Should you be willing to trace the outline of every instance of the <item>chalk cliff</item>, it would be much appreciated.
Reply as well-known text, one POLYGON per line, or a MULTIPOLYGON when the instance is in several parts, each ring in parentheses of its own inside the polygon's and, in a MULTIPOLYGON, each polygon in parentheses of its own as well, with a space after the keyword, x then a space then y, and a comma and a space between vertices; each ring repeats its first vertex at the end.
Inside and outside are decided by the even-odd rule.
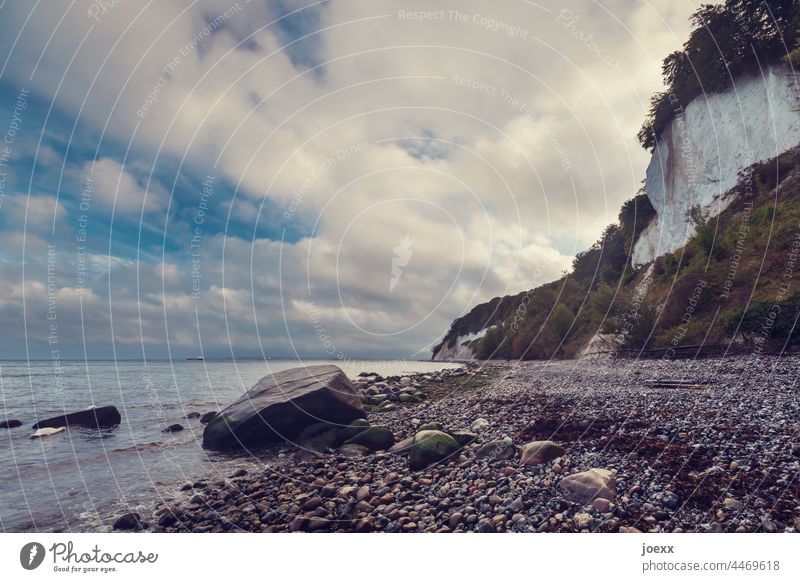
POLYGON ((642 265, 683 246, 694 232, 694 222, 690 216, 691 209, 696 206, 710 217, 716 216, 731 203, 723 195, 739 181, 739 173, 755 163, 770 159, 800 143, 800 106, 798 83, 790 69, 783 66, 776 66, 766 70, 762 76, 739 79, 731 88, 721 93, 696 98, 676 117, 659 137, 646 173, 645 191, 658 215, 642 233, 634 246, 631 259, 634 265, 642 265))

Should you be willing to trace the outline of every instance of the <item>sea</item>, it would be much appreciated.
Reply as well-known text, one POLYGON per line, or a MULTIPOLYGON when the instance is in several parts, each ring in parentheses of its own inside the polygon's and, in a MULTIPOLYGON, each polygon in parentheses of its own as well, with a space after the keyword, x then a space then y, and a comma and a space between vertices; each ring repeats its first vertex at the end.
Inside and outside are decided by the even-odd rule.
POLYGON ((0 430, 0 531, 7 532, 101 532, 110 530, 115 517, 134 510, 148 517, 156 502, 176 495, 180 486, 204 478, 226 478, 243 457, 207 451, 201 447, 203 427, 197 419, 187 419, 188 414, 218 411, 234 401, 265 375, 298 366, 335 363, 353 380, 362 372, 376 372, 384 376, 429 372, 460 366, 452 363, 402 360, 322 361, 273 360, 265 361, 79 361, 54 363, 50 361, 0 361, 0 420, 19 419, 22 427, 0 430), (40 420, 88 408, 115 405, 123 417, 120 425, 110 429, 95 430, 75 428, 45 438, 31 439, 31 426, 40 420), (169 434, 161 431, 171 424, 181 424, 186 430, 169 434))

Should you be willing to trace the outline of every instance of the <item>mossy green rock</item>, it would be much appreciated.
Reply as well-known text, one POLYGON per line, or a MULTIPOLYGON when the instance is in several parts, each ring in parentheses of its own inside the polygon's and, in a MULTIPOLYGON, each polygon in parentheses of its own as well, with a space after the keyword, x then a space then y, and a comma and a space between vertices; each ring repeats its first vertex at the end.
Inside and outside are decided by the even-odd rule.
POLYGON ((347 441, 366 429, 370 426, 369 422, 365 419, 357 419, 351 423, 347 426, 341 429, 342 437, 342 442, 347 441))
POLYGON ((392 431, 386 427, 382 426, 370 426, 360 432, 352 438, 348 440, 345 444, 354 444, 366 447, 369 451, 387 450, 393 446, 395 441, 392 431))
POLYGON ((433 430, 424 430, 416 433, 410 452, 409 463, 411 470, 421 470, 432 464, 443 460, 455 454, 460 448, 457 441, 447 434, 441 431, 433 430))
POLYGON ((417 431, 431 430, 440 431, 444 432, 444 428, 442 424, 437 422, 432 422, 421 425, 423 426, 418 427, 417 431))

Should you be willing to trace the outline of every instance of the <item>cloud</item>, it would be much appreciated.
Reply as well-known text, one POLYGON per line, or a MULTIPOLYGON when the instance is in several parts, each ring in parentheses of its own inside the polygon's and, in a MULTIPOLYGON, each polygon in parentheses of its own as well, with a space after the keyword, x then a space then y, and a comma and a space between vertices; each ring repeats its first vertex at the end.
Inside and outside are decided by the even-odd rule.
POLYGON ((109 158, 102 158, 95 161, 88 161, 83 164, 79 174, 81 184, 91 184, 85 187, 91 190, 91 199, 103 209, 112 209, 123 215, 135 217, 140 213, 154 213, 163 210, 167 202, 168 195, 158 183, 152 183, 148 186, 146 180, 135 178, 121 163, 109 158))
MULTIPOLYGON (((58 196, 74 212, 87 177, 92 179, 92 209, 135 223, 139 229, 114 231, 106 247, 93 248, 87 300, 94 306, 83 326, 91 350, 113 340, 135 355, 145 348, 164 355, 166 343, 194 352, 200 344, 219 353, 325 354, 320 328, 351 356, 421 354, 440 339, 452 320, 479 302, 554 279, 616 218, 620 203, 638 191, 648 156, 634 140, 653 91, 659 89, 660 58, 684 42, 690 3, 570 0, 556 10, 527 3, 433 2, 403 6, 391 1, 307 3, 293 1, 120 3, 91 18, 88 0, 81 0, 73 8, 44 2, 28 20, 29 6, 18 3, 1 9, 6 25, 23 31, 12 53, 11 38, 0 39, 0 53, 10 58, 4 78, 10 85, 30 84, 38 101, 51 102, 74 126, 83 154, 46 149, 42 173, 66 158, 68 179, 58 196), (389 287, 394 250, 407 236, 414 241, 400 279, 389 287), (205 175, 231 188, 216 187, 205 221, 197 222, 205 175)), ((74 223, 63 235, 63 290, 74 286, 74 223)), ((73 296, 63 296, 63 318, 80 326, 73 296)), ((5 285, 17 284, 12 251, 0 273, 5 285)), ((9 306, 2 321, 8 330, 20 327, 9 306)))

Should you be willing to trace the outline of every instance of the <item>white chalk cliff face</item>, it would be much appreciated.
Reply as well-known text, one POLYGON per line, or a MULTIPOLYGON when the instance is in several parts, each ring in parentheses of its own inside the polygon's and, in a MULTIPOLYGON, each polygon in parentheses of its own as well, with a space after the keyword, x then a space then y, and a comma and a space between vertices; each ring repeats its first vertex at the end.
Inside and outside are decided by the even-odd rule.
POLYGON ((472 341, 480 338, 485 335, 489 328, 485 328, 476 333, 458 336, 452 347, 446 344, 431 358, 435 361, 470 360, 476 359, 474 353, 469 345, 464 345, 472 341))
POLYGON ((798 81, 788 67, 778 66, 766 70, 763 76, 738 79, 733 87, 722 93, 698 97, 687 106, 683 114, 676 117, 659 138, 646 174, 645 191, 658 215, 641 234, 634 247, 631 260, 634 265, 645 264, 666 253, 674 251, 685 245, 694 232, 694 224, 689 214, 692 207, 698 206, 711 217, 716 216, 732 202, 723 195, 739 181, 739 172, 755 163, 773 158, 800 143, 800 105, 798 81))

